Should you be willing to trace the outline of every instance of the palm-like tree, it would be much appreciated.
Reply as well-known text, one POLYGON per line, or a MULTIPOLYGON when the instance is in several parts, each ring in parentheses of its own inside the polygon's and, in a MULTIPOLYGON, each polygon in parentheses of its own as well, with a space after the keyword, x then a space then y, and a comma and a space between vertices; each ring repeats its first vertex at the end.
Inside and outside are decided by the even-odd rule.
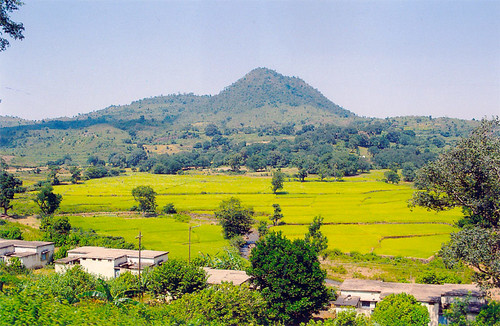
POLYGON ((139 290, 128 290, 118 293, 113 296, 110 290, 110 285, 99 277, 98 282, 99 284, 97 289, 92 291, 87 291, 81 294, 80 297, 88 297, 98 299, 107 302, 111 303, 119 307, 125 304, 132 304, 136 305, 140 303, 127 297, 127 295, 131 295, 135 294, 139 292, 139 290))

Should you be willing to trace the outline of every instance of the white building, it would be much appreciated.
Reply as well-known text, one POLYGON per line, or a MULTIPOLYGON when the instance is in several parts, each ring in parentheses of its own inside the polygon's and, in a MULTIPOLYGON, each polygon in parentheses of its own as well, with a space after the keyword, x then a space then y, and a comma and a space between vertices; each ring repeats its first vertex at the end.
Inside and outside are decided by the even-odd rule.
POLYGON ((445 284, 441 285, 406 283, 397 283, 369 280, 352 279, 344 281, 340 288, 340 295, 333 304, 334 308, 337 312, 347 308, 355 308, 358 313, 362 313, 369 316, 375 308, 377 303, 390 294, 406 293, 412 295, 423 305, 429 310, 430 320, 429 326, 435 326, 448 323, 442 314, 444 309, 449 308, 451 304, 457 300, 462 299, 468 296, 470 300, 469 309, 469 318, 477 314, 482 306, 486 304, 485 293, 476 286, 471 284, 445 284))
POLYGON ((54 250, 54 242, 34 241, 0 239, 0 261, 4 261, 8 264, 10 260, 14 257, 18 258, 24 266, 30 269, 40 268, 52 261, 54 250))
MULTIPOLYGON (((127 271, 134 273, 138 273, 139 269, 139 250, 116 249, 97 247, 86 246, 69 250, 66 258, 59 259, 55 261, 55 272, 62 272, 76 265, 80 265, 88 272, 106 278, 112 278, 116 277, 121 273, 127 271)), ((168 252, 148 250, 141 250, 141 270, 148 267, 159 265, 168 259, 168 252)))

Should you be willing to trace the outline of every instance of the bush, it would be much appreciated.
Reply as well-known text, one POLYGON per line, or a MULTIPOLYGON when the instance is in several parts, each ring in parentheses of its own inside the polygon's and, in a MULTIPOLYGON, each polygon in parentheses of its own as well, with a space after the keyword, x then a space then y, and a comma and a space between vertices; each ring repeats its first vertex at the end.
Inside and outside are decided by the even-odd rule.
POLYGON ((163 212, 166 214, 173 214, 177 213, 177 210, 175 208, 173 203, 170 203, 166 204, 163 208, 163 212))

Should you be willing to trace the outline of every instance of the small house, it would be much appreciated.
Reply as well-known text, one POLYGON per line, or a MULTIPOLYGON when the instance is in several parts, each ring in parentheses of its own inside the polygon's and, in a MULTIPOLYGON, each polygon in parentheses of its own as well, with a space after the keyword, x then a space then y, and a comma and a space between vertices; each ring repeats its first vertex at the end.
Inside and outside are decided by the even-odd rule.
POLYGON ((150 267, 159 265, 168 259, 168 252, 149 250, 141 250, 140 253, 141 256, 139 265, 139 250, 117 249, 87 246, 69 250, 66 258, 59 259, 55 261, 55 268, 56 272, 62 272, 77 265, 81 266, 88 272, 106 278, 113 278, 118 276, 124 272, 129 271, 135 274, 139 272, 139 267, 142 271, 146 267, 150 267))
POLYGON ((18 258, 25 267, 29 269, 33 269, 40 268, 52 261, 54 252, 54 242, 36 241, 13 240, 5 239, 0 239, 0 261, 3 261, 8 264, 10 260, 14 257, 18 258))

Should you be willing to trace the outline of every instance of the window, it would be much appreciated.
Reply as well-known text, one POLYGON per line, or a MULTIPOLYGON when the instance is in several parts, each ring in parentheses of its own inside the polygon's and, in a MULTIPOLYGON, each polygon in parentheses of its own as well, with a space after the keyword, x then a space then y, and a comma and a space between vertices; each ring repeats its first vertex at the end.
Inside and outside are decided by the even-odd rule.
POLYGON ((47 259, 46 255, 47 254, 43 252, 41 255, 41 260, 45 261, 47 259))
POLYGON ((370 308, 371 304, 371 302, 369 301, 361 301, 361 307, 364 308, 370 308))

